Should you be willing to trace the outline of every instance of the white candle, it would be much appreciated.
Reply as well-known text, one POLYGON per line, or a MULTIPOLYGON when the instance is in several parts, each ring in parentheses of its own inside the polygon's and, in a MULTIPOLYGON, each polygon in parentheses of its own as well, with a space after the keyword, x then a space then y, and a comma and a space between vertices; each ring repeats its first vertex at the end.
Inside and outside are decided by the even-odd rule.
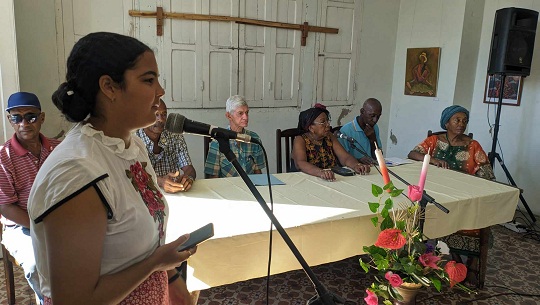
POLYGON ((420 192, 423 192, 428 169, 430 162, 430 157, 429 153, 430 151, 428 149, 428 153, 425 154, 424 157, 422 168, 418 184, 418 186, 420 190, 420 192))

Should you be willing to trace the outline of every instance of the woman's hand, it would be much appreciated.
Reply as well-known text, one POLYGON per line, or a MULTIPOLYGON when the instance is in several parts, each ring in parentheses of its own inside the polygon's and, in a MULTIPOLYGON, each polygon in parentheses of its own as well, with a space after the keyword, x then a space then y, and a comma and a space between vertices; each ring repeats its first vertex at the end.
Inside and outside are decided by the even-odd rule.
POLYGON ((430 163, 437 166, 438 167, 448 169, 449 167, 448 163, 446 161, 439 159, 432 159, 431 158, 430 163))
POLYGON ((354 171, 359 174, 364 175, 369 173, 370 171, 370 165, 363 164, 361 163, 357 163, 353 168, 354 171))
POLYGON ((319 173, 319 177, 322 179, 329 181, 336 181, 335 177, 334 172, 333 172, 329 169, 321 169, 319 173))
POLYGON ((170 243, 161 246, 157 248, 154 252, 151 257, 156 264, 156 271, 165 271, 173 269, 178 266, 192 255, 196 253, 197 247, 190 248, 184 251, 178 251, 179 246, 188 240, 190 234, 184 234, 174 241, 170 243))

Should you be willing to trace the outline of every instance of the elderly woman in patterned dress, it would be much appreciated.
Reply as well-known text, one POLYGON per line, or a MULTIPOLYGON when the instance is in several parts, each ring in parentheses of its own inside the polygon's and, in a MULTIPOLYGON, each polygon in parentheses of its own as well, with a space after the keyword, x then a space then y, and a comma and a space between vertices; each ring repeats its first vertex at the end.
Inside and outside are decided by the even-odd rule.
POLYGON ((360 163, 350 154, 344 149, 335 136, 330 131, 330 120, 329 112, 324 105, 317 103, 315 106, 300 113, 299 118, 298 129, 303 130, 303 134, 295 137, 293 144, 293 158, 297 169, 310 175, 316 176, 328 181, 334 181, 336 180, 331 168, 341 165, 349 167, 359 174, 366 174, 370 172, 370 166, 360 163))
MULTIPOLYGON (((463 107, 458 105, 452 105, 443 110, 440 121, 440 126, 447 132, 428 137, 421 143, 416 146, 408 155, 409 158, 417 161, 423 160, 425 154, 429 151, 431 158, 430 163, 439 167, 455 170, 491 180, 495 179, 493 171, 486 154, 479 143, 468 136, 464 134, 469 120, 469 111, 463 107)), ((451 254, 456 261, 462 261, 457 251, 479 252, 479 239, 474 237, 466 236, 480 230, 470 230, 466 231, 460 231, 440 239, 449 245, 451 254)), ((465 283, 474 286, 478 284, 477 274, 478 270, 478 259, 472 256, 467 258, 468 275, 465 283)))
POLYGON ((491 180, 495 178, 492 168, 488 161, 488 157, 479 143, 468 136, 464 134, 467 127, 469 116, 469 111, 463 107, 458 105, 453 105, 445 109, 442 113, 440 123, 441 128, 447 131, 444 133, 430 136, 419 144, 408 154, 408 158, 419 161, 423 160, 425 154, 430 151, 431 160, 430 163, 439 167, 452 169, 487 179, 491 180))

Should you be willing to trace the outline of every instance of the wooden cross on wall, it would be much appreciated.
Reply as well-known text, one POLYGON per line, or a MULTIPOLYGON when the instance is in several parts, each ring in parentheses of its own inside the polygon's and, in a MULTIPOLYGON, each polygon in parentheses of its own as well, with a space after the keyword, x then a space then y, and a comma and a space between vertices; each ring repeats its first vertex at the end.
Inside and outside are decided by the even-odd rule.
POLYGON ((156 12, 146 11, 140 11, 130 10, 129 15, 133 17, 152 18, 156 18, 156 30, 157 36, 163 36, 163 20, 167 18, 172 19, 179 19, 205 21, 212 21, 235 22, 241 24, 255 25, 262 26, 286 29, 298 30, 302 32, 301 39, 301 46, 305 46, 307 37, 309 32, 316 32, 332 34, 337 34, 340 29, 326 27, 310 26, 307 21, 302 24, 297 24, 277 22, 254 19, 236 17, 215 15, 194 14, 178 13, 168 13, 164 12, 162 7, 157 7, 156 12))

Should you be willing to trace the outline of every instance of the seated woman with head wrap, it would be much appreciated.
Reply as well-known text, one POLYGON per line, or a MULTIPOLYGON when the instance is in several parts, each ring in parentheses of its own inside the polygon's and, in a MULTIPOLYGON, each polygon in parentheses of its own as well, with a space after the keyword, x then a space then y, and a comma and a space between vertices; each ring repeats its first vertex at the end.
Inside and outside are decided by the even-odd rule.
MULTIPOLYGON (((440 121, 440 125, 442 129, 446 130, 446 133, 430 136, 412 150, 408 155, 409 158, 420 161, 429 150, 431 158, 430 163, 439 167, 451 169, 477 176, 483 178, 491 180, 495 179, 493 171, 486 154, 479 143, 468 136, 464 134, 467 127, 469 116, 469 111, 463 107, 458 105, 452 105, 443 110, 440 121)), ((472 252, 479 253, 480 249, 479 238, 467 236, 480 230, 469 230, 467 231, 459 231, 455 234, 440 238, 444 242, 449 246, 453 259, 461 263, 461 258, 457 253, 472 252)), ((467 258, 467 264, 468 272, 465 284, 473 286, 478 285, 478 259, 472 256, 467 258)), ((490 233, 490 240, 493 238, 490 233)))
POLYGON ((330 131, 330 117, 329 112, 324 105, 317 103, 314 107, 301 112, 299 118, 298 128, 304 131, 303 135, 296 136, 293 143, 293 149, 292 153, 296 168, 301 171, 310 175, 316 176, 329 181, 336 181, 334 174, 330 169, 341 164, 352 169, 357 173, 362 174, 370 173, 370 167, 360 163, 344 149, 337 139, 330 131))
POLYGON ((479 143, 468 136, 464 134, 467 127, 469 116, 469 111, 462 106, 452 105, 443 110, 440 121, 440 127, 448 132, 431 136, 427 138, 419 144, 408 154, 408 158, 419 161, 423 160, 424 156, 429 150, 431 158, 430 163, 439 167, 448 168, 491 180, 495 178, 493 171, 486 154, 479 143))

